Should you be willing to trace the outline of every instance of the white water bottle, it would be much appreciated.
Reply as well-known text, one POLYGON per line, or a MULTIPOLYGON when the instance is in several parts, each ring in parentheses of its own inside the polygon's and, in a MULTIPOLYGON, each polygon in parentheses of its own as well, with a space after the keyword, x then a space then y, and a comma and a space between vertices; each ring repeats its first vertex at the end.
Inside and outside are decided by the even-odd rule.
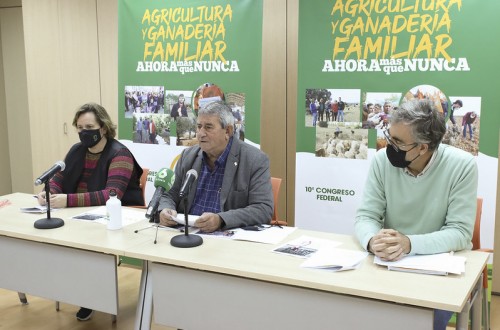
POLYGON ((109 198, 107 202, 106 201, 106 206, 108 218, 107 228, 110 230, 116 230, 122 228, 122 218, 121 201, 117 197, 116 192, 113 188, 109 193, 109 198))

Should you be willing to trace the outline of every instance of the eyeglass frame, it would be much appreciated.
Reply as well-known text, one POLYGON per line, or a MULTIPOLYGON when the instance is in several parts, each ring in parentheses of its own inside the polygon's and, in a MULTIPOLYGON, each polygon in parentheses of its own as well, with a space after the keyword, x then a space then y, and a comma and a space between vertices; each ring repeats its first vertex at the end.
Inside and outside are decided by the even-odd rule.
POLYGON ((390 144, 397 152, 401 151, 401 148, 404 148, 412 146, 413 147, 408 150, 402 150, 408 152, 409 151, 416 147, 419 143, 417 142, 415 142, 407 144, 403 144, 399 146, 397 144, 392 138, 389 132, 388 133, 388 129, 384 129, 386 130, 383 130, 384 137, 388 144, 390 144))

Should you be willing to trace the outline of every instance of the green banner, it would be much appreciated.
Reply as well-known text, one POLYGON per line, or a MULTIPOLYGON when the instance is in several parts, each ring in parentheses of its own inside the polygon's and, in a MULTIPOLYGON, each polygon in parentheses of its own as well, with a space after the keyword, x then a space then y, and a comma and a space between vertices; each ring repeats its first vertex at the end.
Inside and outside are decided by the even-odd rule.
POLYGON ((199 107, 211 100, 223 98, 233 109, 241 137, 260 144, 260 99, 262 24, 262 0, 221 1, 207 1, 151 0, 147 1, 119 0, 119 96, 119 137, 142 143, 170 144, 170 137, 176 137, 187 145, 193 142, 194 132, 193 123, 199 107))
MULTIPOLYGON (((500 30, 500 22, 495 16, 500 8, 500 2, 492 0, 395 0, 391 1, 369 0, 354 1, 338 0, 322 1, 299 1, 299 63, 297 127, 297 151, 315 152, 315 129, 306 126, 304 113, 307 107, 304 97, 306 89, 322 89, 335 88, 360 90, 359 104, 370 101, 362 98, 367 93, 391 93, 404 95, 416 86, 431 85, 441 91, 451 106, 452 100, 467 97, 480 98, 479 109, 472 109, 480 114, 479 152, 498 158, 498 136, 500 124, 500 111, 496 111, 497 91, 493 86, 500 72, 494 54, 500 53, 500 45, 494 37, 500 30)), ((369 143, 371 147, 375 145, 375 135, 372 131, 369 143)))
POLYGON ((414 98, 429 98, 447 118, 447 131, 443 142, 465 150, 476 156, 479 169, 478 196, 489 196, 483 204, 483 246, 492 247, 494 222, 500 122, 495 83, 500 71, 495 59, 500 50, 496 37, 500 32, 500 21, 495 17, 500 9, 500 2, 493 0, 358 0, 299 0, 299 30, 297 110, 296 201, 296 225, 306 228, 352 233, 355 210, 359 204, 370 161, 376 150, 386 145, 383 136, 391 111, 396 111, 402 101, 414 98))

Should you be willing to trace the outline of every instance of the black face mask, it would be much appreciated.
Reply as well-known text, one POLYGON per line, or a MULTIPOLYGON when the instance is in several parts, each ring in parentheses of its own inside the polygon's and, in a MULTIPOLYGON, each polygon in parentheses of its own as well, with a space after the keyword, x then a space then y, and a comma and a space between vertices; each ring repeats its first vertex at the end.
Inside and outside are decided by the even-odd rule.
POLYGON ((395 167, 401 168, 405 168, 408 166, 416 159, 420 156, 420 154, 416 157, 410 161, 406 161, 406 153, 411 150, 415 148, 417 145, 407 151, 399 150, 398 152, 392 145, 388 144, 386 149, 386 153, 389 160, 391 164, 395 167))
POLYGON ((101 134, 100 133, 100 129, 95 129, 93 130, 83 130, 79 132, 79 137, 82 144, 84 146, 87 148, 91 148, 95 146, 102 138, 101 134))

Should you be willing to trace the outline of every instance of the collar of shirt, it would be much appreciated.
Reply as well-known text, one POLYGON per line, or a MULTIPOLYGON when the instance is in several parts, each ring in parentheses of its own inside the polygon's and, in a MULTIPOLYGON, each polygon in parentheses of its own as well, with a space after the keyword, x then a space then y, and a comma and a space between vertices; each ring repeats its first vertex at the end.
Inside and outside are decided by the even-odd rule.
MULTIPOLYGON (((217 159, 215 162, 215 168, 218 168, 225 165, 232 145, 233 139, 231 136, 226 147, 223 152, 217 159)), ((203 166, 206 166, 206 160, 207 156, 205 152, 203 152, 203 160, 204 162, 203 166)))
POLYGON ((436 148, 433 153, 429 161, 422 171, 418 174, 417 175, 413 175, 409 170, 408 167, 404 168, 404 172, 409 175, 413 177, 419 177, 424 175, 428 170, 431 166, 435 160, 437 153, 437 148, 436 148))
POLYGON ((197 185, 195 197, 189 213, 191 214, 200 215, 205 212, 218 213, 221 211, 220 198, 225 169, 225 165, 227 161, 229 152, 232 144, 232 138, 230 138, 229 142, 222 154, 217 159, 215 162, 215 167, 211 173, 209 169, 206 160, 206 156, 204 153, 201 170, 197 185))

